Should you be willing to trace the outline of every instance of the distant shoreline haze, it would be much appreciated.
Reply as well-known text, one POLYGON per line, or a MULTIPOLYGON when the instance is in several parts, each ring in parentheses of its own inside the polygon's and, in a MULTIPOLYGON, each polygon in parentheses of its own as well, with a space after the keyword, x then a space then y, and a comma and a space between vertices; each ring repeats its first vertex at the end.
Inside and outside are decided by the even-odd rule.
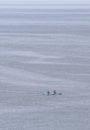
POLYGON ((54 4, 52 5, 58 4, 56 5, 61 4, 65 4, 63 5, 68 4, 72 4, 70 5, 74 4, 78 4, 76 5, 83 4, 83 5, 88 4, 86 5, 90 4, 90 1, 88 0, 0 0, 0 4, 5 4, 3 5, 8 4, 6 5, 13 4, 22 4, 20 5, 24 4, 28 4, 26 5, 31 4, 35 4, 33 5, 38 4, 38 5, 41 4, 54 4))

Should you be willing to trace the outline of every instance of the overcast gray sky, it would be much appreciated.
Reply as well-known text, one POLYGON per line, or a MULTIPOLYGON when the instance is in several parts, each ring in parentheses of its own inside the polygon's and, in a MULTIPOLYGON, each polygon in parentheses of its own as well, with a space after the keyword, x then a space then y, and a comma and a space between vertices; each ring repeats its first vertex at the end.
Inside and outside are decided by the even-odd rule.
POLYGON ((54 3, 67 4, 90 4, 90 0, 0 0, 0 3, 7 4, 8 3, 12 3, 10 4, 15 3, 19 4, 22 3, 23 4, 24 3, 28 4, 28 3, 32 4, 30 3, 36 4, 34 3, 39 3, 43 4, 46 3, 44 4, 49 3, 54 3))

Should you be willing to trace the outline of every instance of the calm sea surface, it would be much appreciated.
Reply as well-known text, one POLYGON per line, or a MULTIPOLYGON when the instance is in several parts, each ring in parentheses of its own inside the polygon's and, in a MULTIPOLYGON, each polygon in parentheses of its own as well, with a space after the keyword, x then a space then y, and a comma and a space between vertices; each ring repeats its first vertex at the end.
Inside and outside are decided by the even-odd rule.
POLYGON ((0 130, 90 130, 90 5, 0 5, 0 130), (56 93, 62 92, 62 96, 58 95, 54 96, 48 96, 45 94, 48 90, 52 93, 54 89, 58 92, 56 93))

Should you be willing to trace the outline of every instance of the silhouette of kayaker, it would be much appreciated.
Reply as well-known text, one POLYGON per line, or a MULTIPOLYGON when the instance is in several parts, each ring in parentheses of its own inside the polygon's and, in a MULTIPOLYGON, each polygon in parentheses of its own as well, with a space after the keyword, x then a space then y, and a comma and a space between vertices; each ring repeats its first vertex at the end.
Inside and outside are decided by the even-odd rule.
POLYGON ((60 93, 55 92, 57 91, 55 90, 53 90, 51 94, 50 91, 48 91, 45 93, 49 96, 50 95, 62 95, 61 91, 60 93))
POLYGON ((57 94, 55 89, 52 94, 52 95, 56 95, 57 94))
POLYGON ((50 92, 48 90, 47 93, 48 97, 50 94, 50 92))

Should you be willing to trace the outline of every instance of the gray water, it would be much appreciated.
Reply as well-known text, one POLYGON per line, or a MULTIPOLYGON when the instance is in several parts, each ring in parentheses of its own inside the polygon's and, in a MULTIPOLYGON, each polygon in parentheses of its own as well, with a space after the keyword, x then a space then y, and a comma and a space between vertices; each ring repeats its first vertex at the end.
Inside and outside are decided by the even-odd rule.
POLYGON ((83 6, 81 5, 39 5, 4 5, 0 5, 0 130, 90 130, 90 35, 90 6, 88 5, 83 6), (48 90, 52 93, 54 89, 58 92, 62 92, 62 95, 49 96, 45 95, 48 90))

